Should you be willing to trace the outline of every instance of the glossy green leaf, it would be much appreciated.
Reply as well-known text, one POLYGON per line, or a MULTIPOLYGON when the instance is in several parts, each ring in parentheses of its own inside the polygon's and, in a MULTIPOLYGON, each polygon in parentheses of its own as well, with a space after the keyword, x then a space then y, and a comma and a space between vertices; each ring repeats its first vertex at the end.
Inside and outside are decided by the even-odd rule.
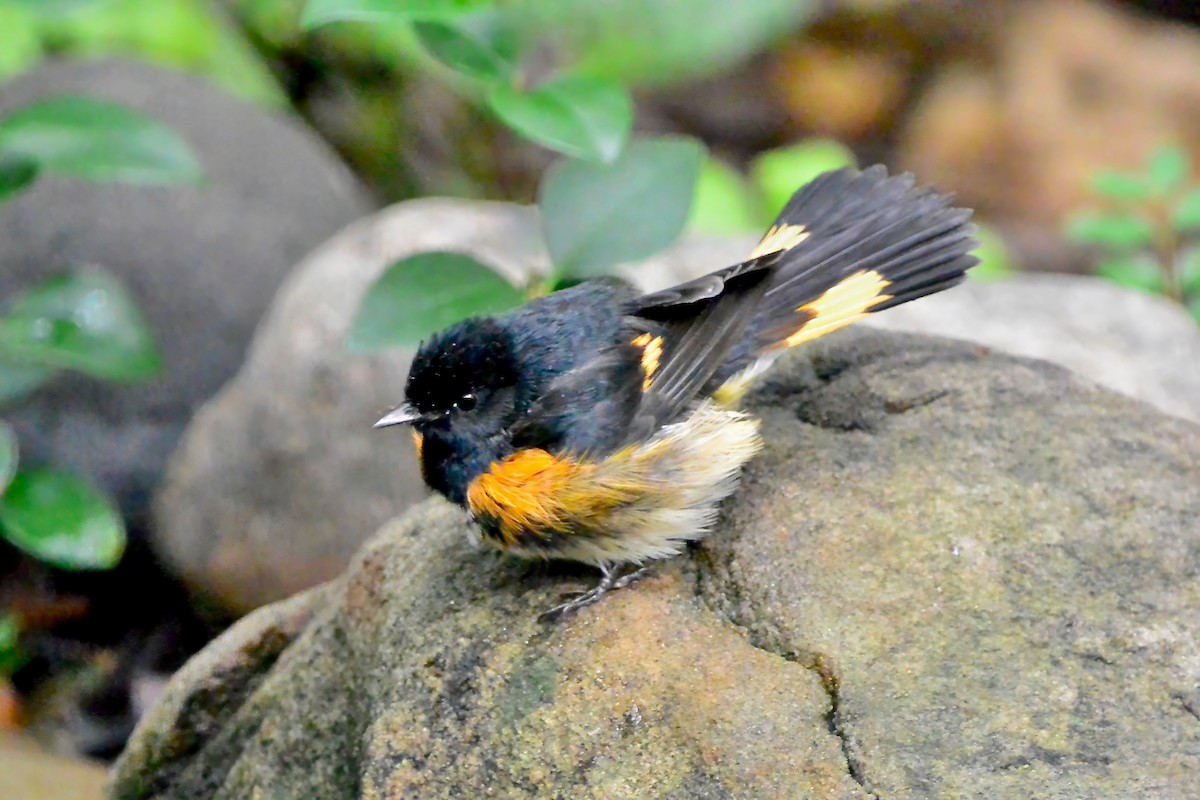
POLYGON ((692 205, 687 224, 688 229, 704 234, 719 235, 762 232, 763 225, 757 197, 753 195, 741 174, 724 163, 710 157, 702 165, 695 188, 692 205))
POLYGON ((36 161, 44 171, 86 180, 149 184, 196 183, 201 177, 200 167, 186 144, 163 124, 117 105, 79 97, 61 97, 22 108, 0 121, 0 153, 25 157, 36 161))
POLYGON ((4 494, 16 471, 19 455, 18 443, 15 433, 9 425, 0 419, 0 495, 4 494))
POLYGON ((155 375, 161 370, 161 359, 148 324, 125 288, 107 271, 92 266, 74 274, 51 279, 16 299, 0 319, 0 361, 39 367, 75 370, 100 378, 118 381, 141 380, 155 375))
POLYGON ((979 281, 995 281, 1013 276, 1017 271, 1013 265, 1011 256, 1003 240, 991 228, 979 225, 974 237, 980 242, 973 253, 979 260, 979 264, 970 270, 968 275, 971 279, 979 281))
POLYGON ((13 404, 31 393, 55 376, 56 371, 50 368, 20 364, 0 362, 0 408, 13 404))
POLYGON ((488 96, 488 103, 493 112, 507 125, 525 137, 556 151, 573 157, 611 162, 618 156, 627 139, 632 122, 632 102, 626 89, 620 85, 606 80, 584 76, 564 77, 525 93, 506 85, 496 87, 488 96))
POLYGON ((0 202, 7 200, 32 184, 36 178, 39 170, 37 161, 31 158, 17 154, 7 154, 0 151, 0 202))
POLYGON ((493 6, 492 0, 309 0, 305 6, 299 23, 304 30, 335 22, 368 22, 372 23, 405 22, 417 20, 440 20, 449 19, 468 12, 493 6))
POLYGON ((1185 231, 1200 228, 1200 188, 1196 188, 1184 196, 1175 208, 1172 218, 1172 224, 1176 231, 1185 231))
POLYGON ((764 206, 771 215, 771 220, 765 220, 764 225, 769 223, 784 206, 796 191, 824 172, 855 164, 854 154, 845 146, 833 140, 813 139, 763 153, 755 159, 751 166, 751 179, 762 195, 764 206))
POLYGON ((10 676, 26 663, 27 659, 26 655, 20 646, 21 627, 19 619, 15 614, 0 614, 0 679, 10 676))
POLYGON ((1149 222, 1133 214, 1107 213, 1082 213, 1069 220, 1067 225, 1066 236, 1072 240, 1083 244, 1100 246, 1118 250, 1133 250, 1149 246, 1154 240, 1154 228, 1149 222))
POLYGON ((1156 261, 1151 256, 1134 256, 1112 259, 1100 263, 1095 270, 1097 275, 1123 287, 1152 294, 1163 294, 1166 288, 1162 272, 1156 261))
POLYGON ((67 570, 109 570, 118 563, 123 553, 126 539, 123 521, 109 501, 83 480, 71 475, 53 470, 18 470, 7 491, 0 499, 0 535, 18 548, 46 563, 67 570))
POLYGON ((675 137, 631 142, 612 165, 562 159, 548 170, 539 189, 539 205, 548 248, 557 272, 577 277, 601 275, 614 265, 647 257, 671 244, 681 232, 692 204, 693 191, 705 149, 695 140, 675 137))
POLYGON ((1150 186, 1157 194, 1164 194, 1178 189, 1187 178, 1190 168, 1189 158, 1182 148, 1172 146, 1159 149, 1151 157, 1147 166, 1147 174, 1150 186))
POLYGON ((420 20, 413 25, 419 41, 434 58, 458 72, 487 81, 500 81, 510 78, 515 70, 520 50, 520 41, 514 29, 506 23, 507 18, 502 13, 486 11, 457 19, 436 22, 420 20))
POLYGON ((430 334, 469 317, 503 312, 519 305, 525 300, 525 294, 491 270, 466 255, 447 252, 433 252, 410 257, 391 266, 370 288, 362 301, 350 328, 347 345, 350 350, 360 352, 399 346, 414 346, 430 334))
POLYGON ((1126 202, 1136 202, 1146 200, 1153 196, 1154 190, 1149 179, 1143 176, 1111 171, 1103 171, 1093 175, 1089 182, 1092 190, 1097 194, 1111 200, 1126 202))

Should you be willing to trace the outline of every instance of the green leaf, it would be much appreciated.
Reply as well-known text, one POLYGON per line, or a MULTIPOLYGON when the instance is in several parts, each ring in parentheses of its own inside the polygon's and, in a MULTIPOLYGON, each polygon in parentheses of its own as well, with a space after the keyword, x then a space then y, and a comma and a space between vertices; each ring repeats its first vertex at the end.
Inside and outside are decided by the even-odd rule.
POLYGON ((0 499, 0 534, 16 547, 50 565, 69 570, 109 570, 118 563, 124 550, 126 538, 123 521, 108 500, 84 481, 71 475, 53 470, 18 471, 7 491, 0 499))
POLYGON ((4 494, 16 471, 19 455, 18 443, 15 433, 9 425, 0 419, 0 497, 4 494))
POLYGON ((836 141, 820 139, 812 139, 800 143, 766 152, 757 157, 751 165, 751 178, 762 196, 765 207, 772 217, 763 221, 764 225, 769 224, 797 190, 825 172, 855 164, 855 157, 849 149, 836 141))
POLYGON ((1200 296, 1190 299, 1187 304, 1187 310, 1189 314, 1198 325, 1200 325, 1200 296))
POLYGON ((993 281, 1010 277, 1016 273, 1008 249, 1001 238, 989 227, 979 225, 975 234, 979 244, 973 253, 981 262, 968 273, 970 278, 981 281, 993 281))
POLYGON ((61 97, 32 105, 17 111, 0 121, 0 153, 34 159, 43 170, 78 179, 144 184, 197 183, 201 177, 200 167, 186 144, 164 125, 118 105, 77 97, 61 97))
POLYGON ((1181 186, 1186 179, 1190 168, 1189 158, 1182 148, 1172 146, 1158 149, 1149 160, 1147 167, 1147 174, 1150 186, 1156 194, 1162 195, 1173 191, 1181 186))
POLYGON ((1092 176, 1089 182, 1092 191, 1103 197, 1113 200, 1132 203, 1147 200, 1153 196, 1154 190, 1149 180, 1143 176, 1111 171, 1101 171, 1092 176))
POLYGON ((1172 226, 1177 231, 1183 231, 1200 228, 1200 187, 1185 195, 1174 209, 1172 220, 1172 226))
POLYGON ((494 82, 509 79, 515 70, 520 50, 520 41, 512 27, 506 24, 506 17, 497 12, 484 12, 452 20, 436 22, 419 21, 414 24, 414 29, 421 43, 432 56, 447 66, 461 73, 484 80, 494 82))
POLYGON ((31 393, 56 375, 56 370, 43 367, 0 362, 0 407, 11 404, 31 393))
POLYGON ((393 265, 372 285, 363 299, 350 328, 347 345, 350 350, 360 352, 399 346, 414 346, 430 334, 468 317, 499 313, 520 305, 525 299, 525 294, 495 273, 468 256, 449 252, 432 252, 410 257, 393 265))
POLYGON ((602 274, 613 265, 644 258, 670 245, 681 232, 691 206, 693 191, 704 155, 703 147, 694 140, 675 137, 631 142, 612 165, 562 159, 548 170, 539 188, 539 205, 549 252, 558 272, 576 277, 588 277, 602 274))
POLYGON ((0 321, 0 362, 9 361, 29 366, 76 370, 99 378, 117 381, 133 381, 152 377, 161 371, 161 359, 147 322, 124 287, 105 270, 92 266, 74 274, 51 279, 15 300, 0 321))
POLYGON ((20 646, 19 640, 21 629, 20 620, 15 614, 0 614, 0 678, 5 678, 12 675, 26 663, 27 658, 20 646))
POLYGON ((1165 293, 1166 288, 1160 267, 1154 259, 1148 256, 1133 256, 1113 259, 1102 262, 1096 268, 1097 275, 1123 287, 1151 294, 1161 295, 1165 293))
POLYGON ((706 234, 721 235, 759 232, 762 226, 756 197, 752 196, 745 181, 740 173, 720 161, 710 157, 704 161, 697 180, 687 226, 691 230, 706 234))
POLYGON ((34 159, 18 154, 7 154, 0 151, 0 202, 4 201, 31 185, 38 175, 38 163, 34 159))
POLYGON ((529 92, 521 92, 507 85, 496 87, 488 96, 488 103, 493 112, 508 126, 527 138, 556 151, 573 157, 611 162, 618 156, 627 139, 632 122, 632 102, 627 91, 620 85, 606 80, 584 76, 561 78, 529 92))
POLYGON ((1155 235, 1153 226, 1143 218, 1132 214, 1108 213, 1081 213, 1068 220, 1066 234, 1069 239, 1084 244, 1101 246, 1116 250, 1133 250, 1146 247, 1152 244, 1155 235))
POLYGON ((493 0, 309 0, 302 13, 300 24, 302 29, 310 29, 334 22, 368 22, 372 23, 403 22, 418 20, 440 20, 449 19, 470 11, 490 7, 493 0))

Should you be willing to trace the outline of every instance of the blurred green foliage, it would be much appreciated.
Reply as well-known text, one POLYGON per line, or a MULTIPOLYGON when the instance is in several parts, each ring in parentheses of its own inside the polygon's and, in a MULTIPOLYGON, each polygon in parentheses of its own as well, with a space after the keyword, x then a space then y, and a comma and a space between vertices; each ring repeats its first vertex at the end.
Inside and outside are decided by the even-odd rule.
MULTIPOLYGON (((0 312, 0 404, 17 402, 64 369, 111 381, 140 381, 159 375, 163 365, 149 325, 124 287, 101 267, 88 267, 47 281, 6 302, 0 312)), ((120 106, 78 97, 57 97, 23 108, 0 120, 0 202, 12 199, 45 175, 140 184, 195 183, 201 179, 200 167, 187 145, 163 125, 120 106)), ((109 569, 119 561, 125 546, 125 524, 109 499, 81 478, 50 468, 21 467, 19 444, 11 428, 0 419, 0 538, 49 565, 68 570, 109 569)), ((18 623, 8 616, 0 621, 0 676, 19 662, 16 646, 18 623)))
POLYGON ((508 4, 479 0, 308 0, 300 24, 310 29, 335 22, 407 24, 428 56, 453 74, 450 84, 486 107, 498 120, 520 136, 567 156, 545 172, 538 194, 545 238, 552 262, 551 275, 524 291, 496 285, 497 278, 485 267, 460 254, 423 254, 392 266, 366 295, 352 326, 348 345, 356 349, 416 343, 427 333, 467 316, 499 311, 565 282, 606 274, 619 264, 644 258, 669 245, 684 228, 705 153, 700 143, 680 137, 628 141, 633 107, 629 86, 635 80, 690 76, 740 56, 793 29, 807 17, 808 4, 760 0, 722 7, 723 25, 702 33, 693 22, 700 10, 692 0, 650 0, 637 3, 567 3, 545 0, 508 4), (435 262, 454 270, 456 290, 429 292, 429 277, 421 273, 435 262), (739 35, 730 38, 726 24, 737 27, 739 35))
POLYGON ((530 43, 526 50, 532 52, 535 44, 542 50, 565 54, 570 64, 581 73, 627 85, 652 85, 715 74, 805 25, 820 8, 813 0, 740 0, 736 4, 717 0, 606 0, 602 2, 565 2, 561 0, 523 0, 519 3, 506 3, 495 0, 308 0, 301 21, 306 29, 341 21, 384 23, 394 22, 437 21, 449 27, 471 27, 481 15, 504 15, 506 29, 518 40, 530 43), (698 24, 698 20, 720 20, 720 24, 698 24))
POLYGON ((1200 324, 1200 187, 1190 182, 1191 165, 1183 149, 1167 146, 1156 150, 1139 173, 1105 171, 1097 174, 1090 181, 1099 208, 1078 212, 1067 221, 1066 234, 1069 239, 1094 248, 1101 254, 1096 269, 1097 274, 1125 287, 1166 296, 1184 305, 1194 319, 1200 324))
POLYGON ((255 103, 276 107, 285 107, 287 100, 270 71, 238 29, 229 23, 212 3, 201 0, 0 0, 0 80, 31 68, 47 57, 93 58, 113 55, 136 58, 161 66, 204 76, 233 94, 255 103))

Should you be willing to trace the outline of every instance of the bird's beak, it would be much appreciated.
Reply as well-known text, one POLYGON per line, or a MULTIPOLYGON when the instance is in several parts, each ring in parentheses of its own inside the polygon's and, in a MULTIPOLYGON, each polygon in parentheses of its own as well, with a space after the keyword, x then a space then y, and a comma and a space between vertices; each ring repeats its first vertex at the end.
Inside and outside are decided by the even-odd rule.
POLYGON ((411 423, 421 417, 420 412, 408 403, 404 403, 391 411, 375 423, 372 427, 377 429, 392 426, 411 423))

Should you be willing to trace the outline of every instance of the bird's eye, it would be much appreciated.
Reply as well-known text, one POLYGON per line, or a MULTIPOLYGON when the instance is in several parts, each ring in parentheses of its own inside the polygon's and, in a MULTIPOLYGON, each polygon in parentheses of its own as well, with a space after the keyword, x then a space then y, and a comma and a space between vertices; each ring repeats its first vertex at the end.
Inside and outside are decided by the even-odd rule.
POLYGON ((477 404, 477 396, 473 393, 467 393, 457 400, 453 406, 460 411, 467 412, 473 410, 477 404))

